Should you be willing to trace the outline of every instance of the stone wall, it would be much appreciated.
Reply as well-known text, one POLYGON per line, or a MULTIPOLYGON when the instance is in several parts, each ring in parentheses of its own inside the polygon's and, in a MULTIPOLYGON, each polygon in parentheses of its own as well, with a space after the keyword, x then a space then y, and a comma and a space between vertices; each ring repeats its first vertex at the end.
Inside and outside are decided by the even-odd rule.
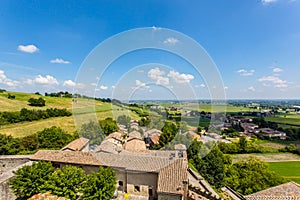
POLYGON ((178 195, 174 194, 175 195, 170 194, 158 193, 158 200, 181 200, 183 199, 182 195, 178 195))
POLYGON ((10 189, 10 188, 7 181, 3 181, 5 182, 0 183, 0 200, 15 200, 16 198, 16 197, 12 192, 10 189))
POLYGON ((31 165, 32 163, 29 159, 30 156, 0 156, 0 162, 1 166, 0 171, 1 169, 0 180, 0 200, 14 200, 17 198, 16 197, 12 192, 8 184, 8 180, 14 176, 13 172, 25 165, 31 165))
POLYGON ((0 156, 0 175, 12 169, 29 161, 30 155, 11 155, 7 156, 0 156))

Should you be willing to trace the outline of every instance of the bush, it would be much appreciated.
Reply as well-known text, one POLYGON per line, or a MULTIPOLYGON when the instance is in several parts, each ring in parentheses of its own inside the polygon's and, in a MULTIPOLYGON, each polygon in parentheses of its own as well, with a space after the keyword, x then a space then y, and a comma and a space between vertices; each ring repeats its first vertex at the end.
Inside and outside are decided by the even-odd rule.
POLYGON ((41 97, 37 99, 33 98, 30 98, 28 101, 30 106, 36 106, 40 107, 45 106, 45 100, 41 97))

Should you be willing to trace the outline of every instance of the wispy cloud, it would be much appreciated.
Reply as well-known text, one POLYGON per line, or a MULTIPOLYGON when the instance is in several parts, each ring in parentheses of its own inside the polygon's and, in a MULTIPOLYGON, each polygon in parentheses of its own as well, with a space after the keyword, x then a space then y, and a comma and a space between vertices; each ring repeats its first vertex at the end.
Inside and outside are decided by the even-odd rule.
POLYGON ((262 4, 267 5, 268 4, 277 2, 279 0, 261 0, 262 4))
POLYGON ((198 84, 200 85, 196 85, 193 87, 198 88, 204 88, 205 86, 205 84, 198 84))
POLYGON ((169 44, 174 45, 178 43, 179 41, 179 40, 173 37, 168 37, 170 38, 166 38, 164 41, 165 44, 169 44))
POLYGON ((283 69, 276 67, 277 68, 273 68, 273 72, 276 73, 282 72, 283 70, 283 69))
POLYGON ((257 90, 252 86, 251 86, 247 88, 249 90, 247 91, 255 92, 257 90))
POLYGON ((152 29, 155 31, 161 30, 161 28, 160 27, 152 26, 152 29))
POLYGON ((180 73, 173 70, 172 70, 168 73, 168 77, 170 77, 177 83, 188 83, 195 78, 194 77, 194 76, 190 74, 183 74, 185 73, 180 74, 180 73))
POLYGON ((275 87, 280 88, 286 88, 288 85, 287 81, 285 80, 280 79, 278 76, 263 76, 265 77, 261 77, 261 78, 257 80, 260 82, 269 82, 273 83, 275 87))
POLYGON ((249 70, 241 69, 236 72, 238 73, 242 76, 252 76, 254 74, 255 70, 252 70, 254 69, 247 71, 249 70))
POLYGON ((19 45, 17 49, 17 50, 28 53, 33 53, 39 51, 39 50, 35 45, 31 44, 32 45, 25 45, 27 46, 23 45, 19 45))
POLYGON ((135 80, 135 86, 131 88, 133 89, 136 90, 134 89, 145 88, 151 88, 145 84, 147 83, 143 83, 143 82, 139 80, 135 80))
POLYGON ((50 60, 50 63, 54 63, 63 64, 69 64, 72 62, 64 60, 60 58, 55 58, 57 59, 50 60))

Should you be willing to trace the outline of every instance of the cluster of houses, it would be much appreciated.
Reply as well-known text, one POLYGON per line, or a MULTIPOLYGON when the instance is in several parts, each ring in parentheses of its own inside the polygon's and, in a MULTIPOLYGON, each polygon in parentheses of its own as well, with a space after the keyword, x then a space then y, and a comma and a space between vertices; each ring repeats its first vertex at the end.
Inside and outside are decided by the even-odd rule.
POLYGON ((287 137, 286 133, 281 131, 275 130, 271 128, 258 128, 260 127, 256 124, 252 123, 252 119, 250 118, 242 118, 228 117, 228 118, 224 124, 222 126, 222 130, 227 129, 231 127, 235 124, 239 124, 244 130, 243 132, 239 132, 239 136, 244 135, 250 137, 254 134, 255 135, 262 134, 262 136, 263 136, 270 139, 278 139, 285 140, 287 137))

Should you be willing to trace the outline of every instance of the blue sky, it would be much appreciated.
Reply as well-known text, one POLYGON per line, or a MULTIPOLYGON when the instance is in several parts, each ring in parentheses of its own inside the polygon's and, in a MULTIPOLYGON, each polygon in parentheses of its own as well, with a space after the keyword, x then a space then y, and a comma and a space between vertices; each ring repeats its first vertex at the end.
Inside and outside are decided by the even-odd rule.
MULTIPOLYGON (((155 0, 149 1, 9 1, 2 0, 0 6, 0 87, 10 91, 41 92, 50 92, 64 90, 72 92, 73 88, 82 85, 76 78, 82 64, 91 51, 102 42, 118 33, 132 29, 145 27, 164 28, 171 29, 182 33, 192 38, 206 50, 216 65, 222 77, 227 98, 281 98, 300 98, 300 76, 300 0, 234 0, 184 1, 180 0, 164 1, 155 0)), ((146 49, 127 54, 114 61, 102 75, 95 69, 95 80, 93 92, 99 97, 110 97, 114 94, 122 92, 120 85, 132 91, 122 91, 131 94, 130 98, 146 99, 153 98, 160 99, 175 98, 210 98, 210 91, 206 81, 207 77, 201 77, 189 63, 175 55, 157 50, 146 49), (176 88, 182 91, 190 90, 191 93, 174 94, 176 88)), ((169 44, 176 45, 181 42, 178 38, 174 38, 170 35, 165 41, 169 44)))

